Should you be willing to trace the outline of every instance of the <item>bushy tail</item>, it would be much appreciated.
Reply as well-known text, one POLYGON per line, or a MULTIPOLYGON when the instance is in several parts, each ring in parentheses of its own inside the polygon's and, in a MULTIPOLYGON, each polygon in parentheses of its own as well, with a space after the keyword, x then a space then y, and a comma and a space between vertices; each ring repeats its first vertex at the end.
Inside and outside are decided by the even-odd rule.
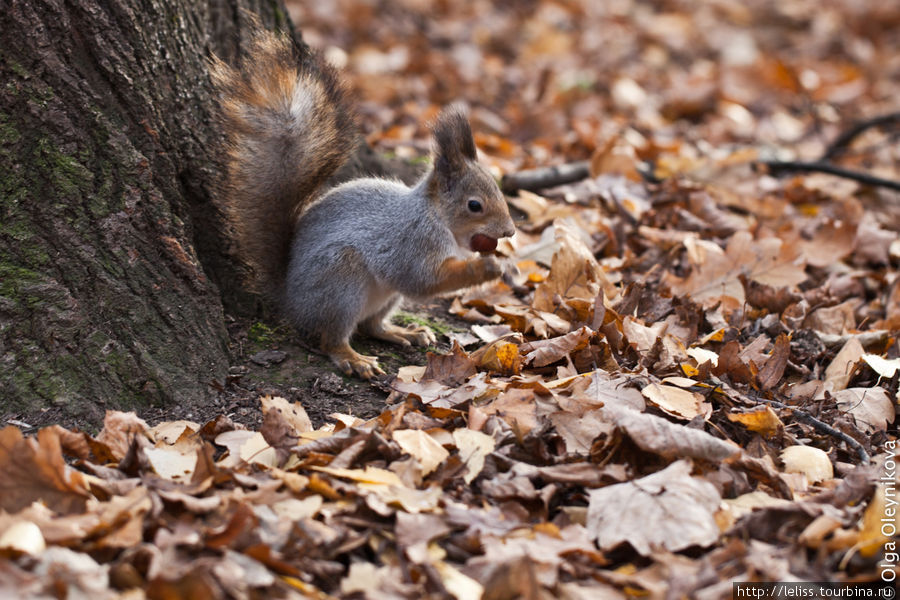
POLYGON ((251 270, 251 285, 254 290, 276 298, 282 289, 295 222, 304 209, 316 196, 318 189, 344 162, 355 149, 358 140, 355 123, 336 72, 318 55, 305 48, 297 48, 288 37, 261 30, 255 37, 239 68, 233 68, 214 57, 211 66, 212 79, 220 94, 220 116, 227 138, 227 172, 222 190, 228 217, 235 232, 239 256, 251 270))

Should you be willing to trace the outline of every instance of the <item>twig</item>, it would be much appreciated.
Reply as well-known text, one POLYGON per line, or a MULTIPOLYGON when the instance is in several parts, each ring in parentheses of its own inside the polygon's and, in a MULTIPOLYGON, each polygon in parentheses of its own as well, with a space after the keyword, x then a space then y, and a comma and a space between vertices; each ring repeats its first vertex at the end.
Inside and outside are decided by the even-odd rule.
POLYGON ((849 446, 855 450, 864 465, 870 464, 870 457, 860 443, 847 434, 836 429, 814 417, 802 409, 784 404, 775 400, 771 400, 762 398, 757 399, 778 408, 792 411, 795 417, 819 431, 837 438, 843 441, 849 446))
POLYGON ((821 172, 856 181, 868 185, 900 191, 900 181, 886 179, 836 166, 825 162, 817 161, 812 162, 794 161, 765 161, 760 164, 763 164, 768 168, 773 177, 786 172, 821 172))
POLYGON ((857 123, 854 126, 844 131, 827 147, 825 152, 820 160, 825 161, 830 160, 843 153, 854 139, 867 129, 878 127, 895 123, 900 123, 900 112, 877 116, 857 123))
POLYGON ((830 348, 844 344, 853 338, 857 339, 864 348, 869 348, 876 345, 887 343, 890 337, 890 332, 887 330, 873 330, 856 333, 844 334, 826 334, 815 330, 816 335, 825 346, 830 348))
POLYGON ((571 163, 555 166, 532 169, 504 175, 501 180, 501 189, 506 193, 511 194, 521 189, 530 191, 534 191, 568 183, 572 183, 587 178, 590 174, 590 161, 579 161, 571 163))

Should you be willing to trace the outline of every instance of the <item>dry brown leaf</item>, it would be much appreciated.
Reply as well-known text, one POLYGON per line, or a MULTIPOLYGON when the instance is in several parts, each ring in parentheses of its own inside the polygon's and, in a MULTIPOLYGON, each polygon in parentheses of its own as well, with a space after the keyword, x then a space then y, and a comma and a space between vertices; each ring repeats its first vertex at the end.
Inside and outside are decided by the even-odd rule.
POLYGON ((853 250, 858 225, 842 220, 829 219, 818 228, 811 238, 807 239, 801 238, 797 240, 797 244, 808 264, 817 267, 827 267, 847 257, 853 250))
POLYGON ((574 228, 561 220, 556 220, 554 224, 556 239, 560 246, 554 255, 549 277, 536 288, 532 307, 538 310, 563 316, 569 320, 574 316, 570 311, 560 314, 561 306, 558 299, 575 298, 584 299, 592 302, 599 292, 604 289, 613 290, 611 284, 594 257, 574 228))
POLYGON ((873 354, 866 354, 861 357, 879 376, 889 379, 894 377, 895 373, 900 369, 900 358, 891 359, 891 360, 886 359, 881 356, 873 354))
MULTIPOLYGON (((431 352, 427 353, 427 366, 420 380, 435 380, 445 385, 452 386, 462 383, 476 372, 476 362, 469 357, 457 342, 454 342, 449 354, 438 355, 431 352)), ((507 366, 500 361, 501 366, 507 366)))
POLYGON ((855 261, 881 265, 889 263, 890 247, 898 238, 897 232, 887 230, 881 227, 872 213, 867 212, 863 216, 857 232, 854 254, 855 261))
POLYGON ((362 484, 362 488, 373 492, 383 502, 387 505, 394 505, 409 513, 416 514, 422 512, 432 512, 438 510, 442 499, 443 493, 440 487, 432 486, 425 489, 415 489, 407 486, 395 485, 390 486, 369 484, 362 484))
POLYGON ((575 389, 571 397, 560 397, 558 400, 560 407, 579 416, 594 408, 605 406, 631 409, 638 412, 644 411, 645 405, 644 397, 639 390, 633 387, 633 383, 624 377, 611 377, 601 371, 595 371, 589 374, 588 386, 575 389))
POLYGON ((889 424, 893 424, 895 417, 895 403, 885 389, 878 387, 873 388, 850 388, 838 391, 833 394, 838 409, 851 414, 864 433, 873 433, 877 431, 886 431, 889 424))
POLYGON ((537 367, 541 367, 551 364, 568 356, 573 353, 586 347, 595 333, 586 326, 560 337, 523 344, 518 350, 525 353, 525 363, 537 367))
POLYGON ((229 451, 228 456, 220 461, 221 466, 229 468, 237 468, 242 462, 263 464, 270 466, 278 466, 276 452, 266 441, 262 433, 243 430, 235 430, 222 433, 215 438, 215 443, 227 447, 229 451))
POLYGON ((656 343, 659 338, 664 335, 667 329, 667 324, 664 322, 657 323, 652 326, 647 326, 630 316, 625 316, 622 321, 623 333, 628 343, 634 346, 639 352, 644 353, 649 352, 656 343))
POLYGON ((644 387, 641 391, 644 396, 665 413, 684 420, 690 420, 698 416, 703 416, 705 420, 712 414, 712 406, 698 393, 672 386, 653 383, 644 387))
POLYGON ((834 391, 839 391, 845 389, 848 385, 853 374, 856 365, 865 354, 865 350, 857 338, 851 337, 843 346, 825 370, 825 382, 830 385, 830 389, 834 391))
POLYGON ((600 410, 592 410, 582 414, 578 414, 571 412, 557 412, 550 415, 550 420, 565 443, 567 452, 574 454, 588 454, 594 441, 598 436, 611 434, 614 429, 614 425, 604 420, 600 410))
POLYGON ((765 391, 772 389, 780 382, 788 362, 790 351, 790 341, 787 335, 781 333, 775 340, 773 349, 769 357, 761 367, 757 374, 757 380, 760 388, 765 391))
POLYGON ((885 487, 879 483, 876 487, 875 492, 864 513, 856 545, 861 555, 865 557, 872 557, 885 550, 885 545, 892 537, 886 534, 891 530, 884 528, 887 500, 885 487))
POLYGON ((156 473, 162 477, 173 481, 184 482, 190 481, 198 458, 196 450, 185 452, 179 450, 167 448, 146 448, 144 452, 156 473))
POLYGON ((292 403, 281 397, 263 396, 260 400, 262 412, 266 415, 272 412, 277 412, 280 416, 282 421, 290 427, 294 435, 298 436, 303 433, 310 432, 314 429, 310 420, 305 410, 299 402, 292 403))
POLYGON ((503 375, 515 375, 520 372, 522 361, 518 345, 501 338, 481 348, 472 354, 470 358, 479 368, 503 375))
POLYGON ((148 425, 133 412, 106 411, 103 429, 96 437, 96 441, 108 447, 117 460, 121 460, 126 454, 132 442, 133 437, 139 435, 147 435, 148 425))
POLYGON ((422 430, 395 430, 392 437, 404 451, 417 459, 422 467, 423 476, 432 472, 448 458, 449 452, 430 435, 422 430))
POLYGON ((637 480, 590 491, 587 526, 601 550, 608 551, 627 541, 639 553, 646 556, 663 549, 674 552, 693 546, 705 547, 714 544, 721 534, 714 518, 721 499, 715 487, 703 479, 691 476, 691 463, 683 460, 669 465, 666 469, 637 480))
POLYGON ((0 508, 8 512, 16 512, 35 502, 42 502, 57 513, 70 514, 84 511, 89 494, 84 476, 66 465, 63 459, 59 439, 54 429, 43 429, 38 432, 37 439, 25 439, 17 428, 10 426, 0 430, 0 508))
POLYGON ((751 280, 776 288, 796 286, 807 278, 802 259, 797 257, 796 252, 782 243, 779 238, 764 238, 756 241, 748 231, 738 231, 730 239, 724 251, 714 243, 694 238, 686 240, 687 255, 692 271, 689 277, 681 279, 667 274, 666 279, 675 295, 688 295, 695 301, 708 307, 723 301, 729 309, 739 308, 745 301, 744 288, 740 281, 741 275, 751 280))
POLYGON ((315 494, 302 499, 288 498, 275 503, 270 507, 279 517, 288 521, 295 522, 300 520, 314 517, 322 507, 323 503, 323 497, 315 494))
POLYGON ((539 424, 534 399, 534 391, 529 389, 511 389, 500 394, 496 400, 482 407, 483 411, 489 415, 494 414, 506 421, 519 435, 525 435, 539 424))
POLYGON ((337 477, 349 479, 370 486, 401 486, 402 488, 403 483, 395 473, 384 469, 369 466, 364 469, 354 469, 336 468, 320 466, 321 467, 313 467, 313 470, 331 475, 337 477))
POLYGON ((687 457, 708 460, 712 462, 723 460, 741 452, 740 448, 734 443, 716 438, 702 430, 694 429, 672 423, 663 418, 625 408, 604 407, 607 418, 625 431, 635 444, 644 450, 666 458, 687 457))
POLYGON ((855 307, 858 303, 857 300, 850 300, 837 305, 818 309, 812 312, 803 322, 804 327, 810 328, 825 334, 841 335, 856 329, 855 307))
POLYGON ((163 442, 170 445, 173 445, 186 434, 190 435, 197 432, 201 429, 200 425, 194 422, 185 420, 178 420, 159 423, 159 424, 148 430, 148 432, 152 440, 158 443, 163 442))
POLYGON ((469 484, 476 478, 483 468, 486 456, 494 450, 496 444, 493 438, 481 432, 466 428, 454 429, 452 434, 462 461, 467 466, 467 472, 464 478, 465 483, 469 484))

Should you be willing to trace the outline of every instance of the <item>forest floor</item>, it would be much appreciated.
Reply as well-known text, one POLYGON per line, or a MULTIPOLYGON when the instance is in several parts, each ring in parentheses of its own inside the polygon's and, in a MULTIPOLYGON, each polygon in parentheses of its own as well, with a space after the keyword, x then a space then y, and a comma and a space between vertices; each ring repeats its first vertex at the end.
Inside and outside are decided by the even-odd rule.
MULTIPOLYGON (((326 357, 305 344, 288 324, 275 321, 265 322, 232 316, 228 327, 233 364, 224 378, 210 374, 209 394, 175 403, 145 407, 138 412, 150 424, 181 420, 206 422, 223 415, 244 426, 258 428, 263 420, 259 397, 263 395, 279 396, 304 404, 313 423, 319 427, 333 414, 339 413, 365 419, 376 416, 382 412, 391 389, 390 383, 399 368, 408 365, 424 365, 428 352, 447 353, 452 345, 444 333, 465 331, 468 324, 448 313, 449 300, 436 300, 423 304, 407 304, 393 319, 399 325, 419 324, 429 326, 440 337, 434 345, 427 347, 403 347, 362 336, 353 337, 352 344, 360 353, 378 357, 379 363, 388 375, 367 381, 345 375, 326 357)), ((50 406, 33 413, 10 412, 0 415, 1 422, 14 424, 29 433, 53 424, 94 434, 103 426, 102 406, 99 412, 75 416, 61 407, 50 406)))
POLYGON ((521 270, 513 285, 497 282, 400 313, 401 322, 427 322, 441 335, 432 354, 358 339, 355 348, 380 357, 390 375, 372 384, 346 379, 281 326, 236 320, 231 327, 235 364, 226 380, 212 382, 209 398, 139 415, 109 412, 99 433, 51 426, 28 438, 13 426, 0 432, 0 551, 16 560, 0 564, 0 589, 43 590, 51 584, 88 595, 142 590, 148 597, 535 598, 732 598, 734 582, 817 581, 860 588, 896 577, 896 461, 900 312, 900 5, 842 0, 667 1, 385 2, 331 1, 289 4, 305 40, 345 69, 368 140, 378 152, 419 163, 431 147, 426 123, 451 100, 468 103, 481 159, 507 185, 519 232, 498 249, 521 270), (513 190, 508 175, 577 161, 583 176, 560 185, 513 190))

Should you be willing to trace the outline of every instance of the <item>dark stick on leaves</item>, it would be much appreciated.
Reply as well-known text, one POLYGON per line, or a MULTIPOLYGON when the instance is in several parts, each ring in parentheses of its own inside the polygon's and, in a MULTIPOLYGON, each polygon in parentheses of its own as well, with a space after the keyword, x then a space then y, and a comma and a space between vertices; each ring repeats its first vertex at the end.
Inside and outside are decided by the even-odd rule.
POLYGON ((519 190, 535 191, 547 188, 574 182, 587 178, 590 174, 590 161, 579 161, 577 162, 549 167, 545 167, 527 170, 505 175, 501 178, 501 188, 504 193, 512 194, 519 190))
POLYGON ((900 181, 883 178, 837 166, 829 161, 843 153, 856 137, 868 129, 892 124, 900 122, 900 113, 890 113, 859 122, 839 135, 828 147, 820 160, 807 162, 801 161, 765 161, 761 163, 766 166, 770 174, 774 176, 794 172, 820 172, 855 181, 867 185, 900 191, 900 181))
POLYGON ((780 161, 767 161, 760 163, 767 167, 771 175, 776 176, 791 172, 818 172, 833 175, 868 185, 900 191, 900 181, 886 179, 870 175, 866 173, 843 168, 826 162, 780 161))
POLYGON ((762 163, 767 167, 771 175, 776 176, 791 172, 820 172, 859 182, 863 184, 900 191, 900 181, 886 179, 870 175, 866 173, 843 168, 826 162, 815 161, 811 162, 797 161, 767 161, 762 163))
POLYGON ((893 124, 900 124, 900 112, 896 112, 878 116, 858 122, 852 127, 841 133, 828 147, 822 157, 822 161, 830 160, 843 153, 852 142, 855 139, 863 132, 871 128, 880 127, 893 124))
POLYGON ((777 401, 763 398, 759 398, 759 400, 780 409, 790 410, 797 419, 811 426, 815 429, 843 441, 857 453, 863 465, 870 465, 870 457, 861 444, 850 436, 843 432, 836 429, 814 417, 810 414, 796 407, 790 406, 777 401))

